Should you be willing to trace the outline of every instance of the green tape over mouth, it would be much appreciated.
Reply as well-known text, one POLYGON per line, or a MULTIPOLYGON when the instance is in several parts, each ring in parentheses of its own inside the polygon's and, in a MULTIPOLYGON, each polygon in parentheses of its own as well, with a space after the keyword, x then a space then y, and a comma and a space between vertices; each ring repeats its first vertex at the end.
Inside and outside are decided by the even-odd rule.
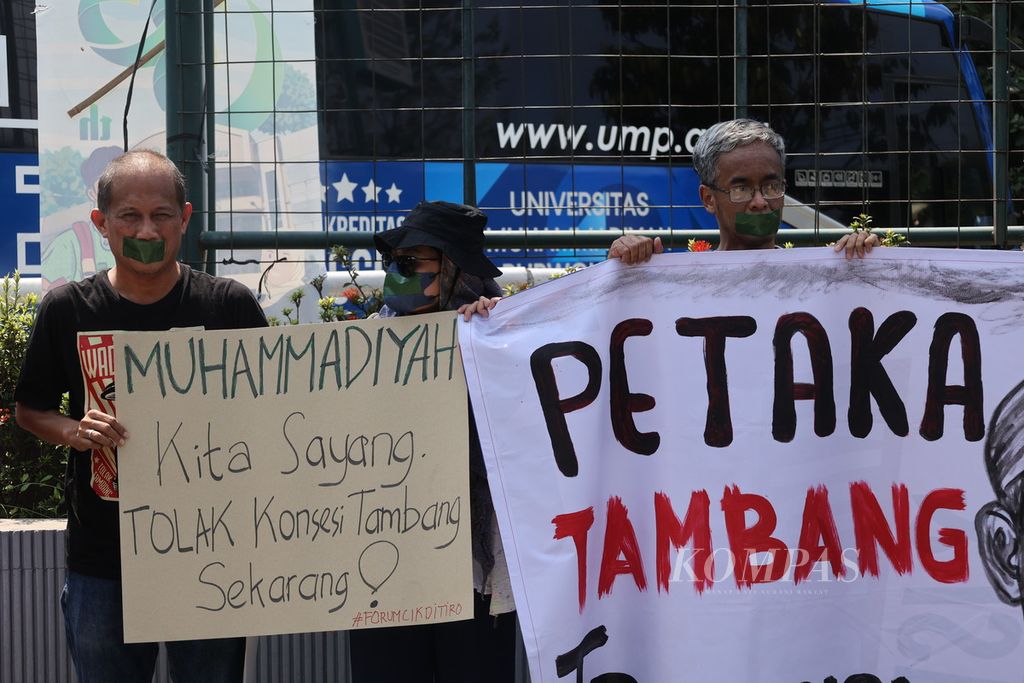
POLYGON ((778 231, 781 223, 781 209, 765 213, 758 214, 748 213, 743 213, 737 214, 735 224, 737 233, 744 235, 762 237, 775 235, 778 231))
POLYGON ((404 276, 396 272, 389 271, 386 274, 383 286, 383 293, 385 297, 394 296, 422 295, 424 291, 433 281, 437 277, 437 273, 416 273, 411 276, 404 276))
POLYGON ((162 240, 141 240, 127 237, 123 239, 123 255, 127 258, 146 264, 162 261, 164 257, 165 249, 165 242, 162 240))

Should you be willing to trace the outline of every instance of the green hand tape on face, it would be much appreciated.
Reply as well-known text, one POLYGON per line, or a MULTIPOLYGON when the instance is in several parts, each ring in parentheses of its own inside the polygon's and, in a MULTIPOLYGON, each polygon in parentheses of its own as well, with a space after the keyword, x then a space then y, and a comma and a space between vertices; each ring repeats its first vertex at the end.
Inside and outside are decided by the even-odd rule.
POLYGON ((397 263, 391 263, 387 269, 383 287, 384 303, 399 315, 414 313, 424 307, 437 302, 437 296, 428 296, 423 293, 438 276, 438 273, 414 273, 410 276, 404 276, 399 272, 397 263))
POLYGON ((162 261, 164 257, 164 248, 165 244, 163 240, 141 240, 127 237, 123 239, 123 255, 127 258, 146 264, 162 261))
POLYGON ((781 223, 781 209, 765 213, 758 214, 748 213, 741 213, 736 215, 736 233, 744 235, 762 237, 775 235, 778 231, 781 223))
POLYGON ((433 281, 437 277, 438 273, 414 273, 409 276, 402 275, 395 264, 391 264, 386 270, 385 280, 382 288, 384 296, 397 296, 420 295, 433 281))

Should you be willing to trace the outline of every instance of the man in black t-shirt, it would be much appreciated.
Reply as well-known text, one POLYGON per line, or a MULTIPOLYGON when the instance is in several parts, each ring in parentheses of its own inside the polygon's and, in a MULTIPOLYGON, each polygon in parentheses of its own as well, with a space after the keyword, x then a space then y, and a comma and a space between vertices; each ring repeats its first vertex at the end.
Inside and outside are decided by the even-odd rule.
MULTIPOLYGON (((157 152, 134 151, 114 159, 98 181, 97 206, 91 213, 92 224, 109 242, 116 266, 92 277, 51 290, 40 304, 15 395, 17 423, 43 440, 70 447, 65 486, 68 504, 67 579, 61 599, 69 645, 79 681, 151 681, 158 644, 124 644, 122 623, 116 450, 129 436, 129 430, 115 418, 112 334, 117 330, 156 331, 177 328, 231 329, 267 326, 263 312, 249 290, 237 282, 196 272, 176 259, 193 208, 185 200, 185 180, 172 162, 157 152), (61 396, 70 393, 70 416, 60 413, 61 396)), ((167 645, 171 677, 176 681, 241 681, 244 659, 244 639, 178 641, 167 645)))

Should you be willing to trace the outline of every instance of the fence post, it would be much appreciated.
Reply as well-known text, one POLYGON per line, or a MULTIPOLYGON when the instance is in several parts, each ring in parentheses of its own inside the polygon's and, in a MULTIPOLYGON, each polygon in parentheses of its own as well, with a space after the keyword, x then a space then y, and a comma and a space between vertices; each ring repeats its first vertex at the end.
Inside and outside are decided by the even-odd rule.
POLYGON ((462 128, 463 148, 463 202, 475 206, 479 203, 476 194, 475 161, 476 154, 475 137, 475 73, 474 44, 474 0, 463 0, 461 17, 462 37, 463 124, 462 128))
POLYGON ((1007 241, 1009 172, 1008 171, 1009 147, 1009 37, 1008 1, 1004 0, 993 0, 993 86, 994 182, 993 233, 996 246, 1005 248, 1007 241))
MULTIPOLYGON (((214 50, 214 10, 216 5, 215 0, 203 0, 204 53, 205 95, 205 121, 204 152, 206 179, 205 211, 203 215, 205 222, 197 225, 208 230, 217 230, 217 203, 215 155, 216 147, 215 79, 214 50)), ((205 271, 215 275, 216 261, 216 253, 211 250, 207 253, 205 271)))
POLYGON ((166 40, 167 62, 166 87, 167 155, 184 174, 193 213, 186 236, 182 243, 180 259, 197 270, 206 267, 200 236, 207 226, 207 189, 204 162, 206 158, 206 139, 204 122, 205 100, 204 36, 203 5, 202 0, 166 0, 166 40))
POLYGON ((734 85, 735 117, 745 119, 748 115, 748 94, 749 90, 748 79, 748 0, 737 0, 735 7, 734 27, 735 35, 734 85))

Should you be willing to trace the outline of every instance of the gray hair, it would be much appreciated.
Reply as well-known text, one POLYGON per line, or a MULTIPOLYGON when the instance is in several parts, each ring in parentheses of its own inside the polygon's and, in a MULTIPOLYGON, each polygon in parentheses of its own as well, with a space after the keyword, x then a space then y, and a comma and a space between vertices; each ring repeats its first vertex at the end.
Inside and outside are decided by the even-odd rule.
POLYGON ((705 185, 714 185, 718 171, 718 161, 720 156, 737 148, 758 142, 768 144, 778 152, 783 169, 785 168, 785 144, 781 136, 764 123, 749 119, 736 119, 718 123, 710 127, 699 137, 693 152, 693 167, 699 177, 701 183, 705 185))
POLYGON ((167 173, 168 179, 172 186, 178 206, 183 209, 186 201, 186 183, 183 175, 174 163, 162 153, 152 150, 132 150, 114 158, 107 166, 98 180, 97 189, 97 207, 100 211, 105 213, 113 200, 114 181, 124 174, 131 175, 144 167, 148 167, 162 170, 167 173))

